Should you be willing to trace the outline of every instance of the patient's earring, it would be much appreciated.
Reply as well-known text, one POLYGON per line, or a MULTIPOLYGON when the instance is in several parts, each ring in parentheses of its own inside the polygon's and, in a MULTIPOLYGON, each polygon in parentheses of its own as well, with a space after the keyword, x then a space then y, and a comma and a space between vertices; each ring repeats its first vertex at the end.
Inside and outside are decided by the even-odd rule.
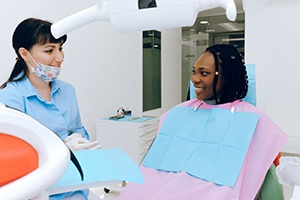
POLYGON ((217 71, 216 70, 215 75, 219 75, 219 72, 217 71))

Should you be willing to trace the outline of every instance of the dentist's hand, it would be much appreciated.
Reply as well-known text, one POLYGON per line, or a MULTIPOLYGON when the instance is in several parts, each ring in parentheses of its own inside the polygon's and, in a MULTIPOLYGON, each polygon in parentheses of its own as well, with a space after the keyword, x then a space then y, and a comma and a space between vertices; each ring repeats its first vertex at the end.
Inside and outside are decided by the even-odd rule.
POLYGON ((64 141, 67 146, 68 146, 71 151, 85 150, 92 149, 100 149, 101 147, 101 146, 98 141, 91 142, 82 136, 82 135, 78 133, 74 133, 67 137, 66 137, 64 141))

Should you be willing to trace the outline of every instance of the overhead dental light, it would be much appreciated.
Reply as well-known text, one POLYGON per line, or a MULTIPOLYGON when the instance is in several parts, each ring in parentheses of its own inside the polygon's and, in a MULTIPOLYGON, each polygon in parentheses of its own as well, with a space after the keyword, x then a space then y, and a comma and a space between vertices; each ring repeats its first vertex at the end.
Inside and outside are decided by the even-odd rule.
POLYGON ((234 0, 130 0, 126 1, 122 0, 97 0, 96 5, 78 12, 55 23, 51 27, 51 31, 54 37, 58 38, 82 26, 95 21, 110 21, 115 29, 120 32, 125 32, 149 30, 156 30, 188 26, 193 26, 199 12, 206 10, 212 9, 217 7, 221 7, 225 9, 227 18, 233 22, 236 18, 237 12, 234 0))

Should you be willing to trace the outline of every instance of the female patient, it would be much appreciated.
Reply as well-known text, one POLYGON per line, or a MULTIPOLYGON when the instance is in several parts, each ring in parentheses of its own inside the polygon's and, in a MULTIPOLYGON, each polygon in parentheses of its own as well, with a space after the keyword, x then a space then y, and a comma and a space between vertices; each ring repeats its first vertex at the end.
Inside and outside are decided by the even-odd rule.
POLYGON ((262 184, 265 176, 273 161, 280 151, 288 137, 262 112, 252 105, 240 99, 246 96, 248 88, 247 74, 242 58, 236 49, 232 45, 218 44, 207 48, 205 52, 198 58, 192 70, 191 80, 194 85, 197 99, 191 100, 174 107, 161 117, 158 134, 148 154, 140 167, 145 179, 145 184, 137 184, 129 183, 117 199, 121 200, 146 199, 180 200, 184 199, 225 200, 245 200, 254 199, 262 184))
MULTIPOLYGON (((61 139, 65 141, 67 145, 71 150, 88 149, 96 146, 98 142, 89 142, 89 136, 81 121, 76 95, 73 86, 57 79, 61 69, 61 65, 64 60, 63 44, 67 41, 67 36, 65 35, 56 40, 51 34, 50 29, 51 23, 40 19, 29 18, 21 22, 16 28, 13 34, 13 47, 17 56, 16 62, 8 81, 1 86, 0 95, 0 101, 8 106, 19 110, 31 116, 57 134, 61 139)), ((51 199, 59 199, 70 198, 76 196, 83 196, 78 199, 86 199, 86 194, 82 191, 73 192, 61 195, 52 196, 51 199)))

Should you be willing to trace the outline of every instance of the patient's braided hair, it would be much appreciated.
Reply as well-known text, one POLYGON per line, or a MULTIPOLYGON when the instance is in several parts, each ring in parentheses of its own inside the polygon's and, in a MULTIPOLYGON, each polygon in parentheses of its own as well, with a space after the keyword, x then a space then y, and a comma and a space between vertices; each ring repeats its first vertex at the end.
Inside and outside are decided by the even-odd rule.
POLYGON ((217 74, 215 75, 213 89, 215 99, 217 104, 221 104, 234 101, 235 100, 244 98, 246 96, 248 89, 248 84, 247 73, 246 68, 241 55, 234 46, 226 44, 217 44, 207 48, 205 52, 209 52, 213 54, 215 62, 215 66, 216 72, 220 73, 218 68, 221 67, 221 70, 223 81, 222 89, 220 98, 217 97, 216 92, 216 87, 218 79, 217 74))

